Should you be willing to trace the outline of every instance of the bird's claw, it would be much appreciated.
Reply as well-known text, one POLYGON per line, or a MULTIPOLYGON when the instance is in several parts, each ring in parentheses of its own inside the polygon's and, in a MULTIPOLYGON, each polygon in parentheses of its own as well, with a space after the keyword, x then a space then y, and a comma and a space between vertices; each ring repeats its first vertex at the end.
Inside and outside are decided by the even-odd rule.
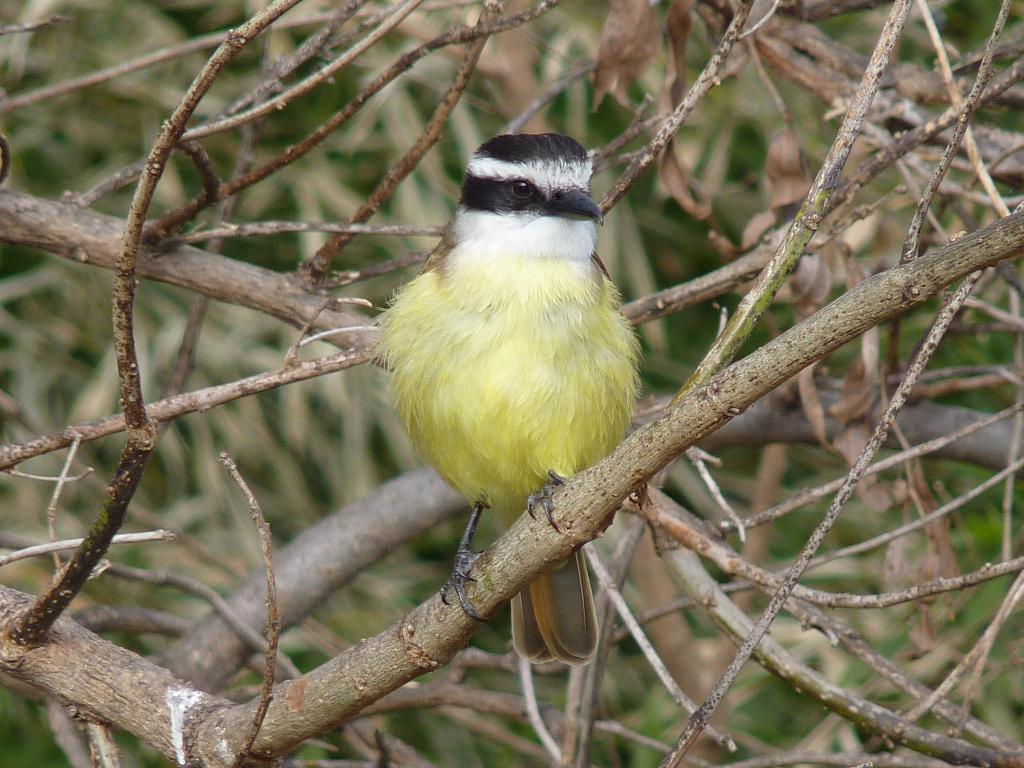
POLYGON ((547 473, 550 479, 538 492, 527 495, 527 510, 531 517, 535 519, 534 507, 538 505, 542 507, 548 522, 556 531, 562 532, 554 518, 553 494, 556 488, 564 484, 567 479, 550 469, 547 473))
POLYGON ((485 620, 473 606, 466 593, 466 583, 477 581, 468 574, 473 565, 479 557, 480 553, 460 548, 456 553, 452 575, 441 587, 440 594, 442 601, 447 605, 451 604, 448 599, 449 590, 454 589, 458 598, 460 605, 465 613, 472 618, 481 622, 485 620))

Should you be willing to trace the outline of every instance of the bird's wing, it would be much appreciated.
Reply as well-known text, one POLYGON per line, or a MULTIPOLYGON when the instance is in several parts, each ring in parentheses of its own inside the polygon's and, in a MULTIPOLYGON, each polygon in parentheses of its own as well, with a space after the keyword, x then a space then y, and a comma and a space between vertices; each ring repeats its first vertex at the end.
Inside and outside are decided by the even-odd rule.
POLYGON ((446 229, 440 240, 429 255, 421 270, 420 274, 438 269, 442 266, 446 257, 451 251, 455 244, 455 240, 453 228, 450 224, 446 229))

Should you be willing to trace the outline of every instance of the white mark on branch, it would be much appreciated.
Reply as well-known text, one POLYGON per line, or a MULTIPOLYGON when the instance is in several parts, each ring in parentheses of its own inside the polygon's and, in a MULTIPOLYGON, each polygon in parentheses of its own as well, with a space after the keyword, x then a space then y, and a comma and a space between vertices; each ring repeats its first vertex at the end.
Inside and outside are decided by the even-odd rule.
POLYGON ((235 757, 225 739, 221 738, 218 742, 217 747, 220 757, 226 762, 232 761, 235 757))
POLYGON ((171 742, 175 749, 176 761, 183 768, 187 764, 184 740, 184 725, 187 712, 201 700, 201 695, 197 690, 171 687, 166 694, 166 701, 170 715, 171 735, 171 742))

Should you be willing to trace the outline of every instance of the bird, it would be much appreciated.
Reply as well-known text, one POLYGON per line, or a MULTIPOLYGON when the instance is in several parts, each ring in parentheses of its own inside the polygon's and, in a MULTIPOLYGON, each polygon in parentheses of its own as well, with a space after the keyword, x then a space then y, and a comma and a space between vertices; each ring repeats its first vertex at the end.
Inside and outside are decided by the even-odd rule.
MULTIPOLYGON (((490 509, 506 527, 525 511, 541 510, 557 529, 552 498, 558 485, 608 455, 628 429, 638 389, 639 342, 620 308, 621 296, 596 252, 597 225, 603 222, 603 212, 590 195, 592 158, 578 141, 557 133, 498 135, 479 146, 469 159, 454 220, 418 276, 401 287, 380 317, 382 363, 392 371, 395 406, 418 454, 470 503, 473 512, 457 549, 452 576, 440 591, 445 603, 453 589, 465 613, 482 620, 464 589, 478 555, 471 542, 484 509, 490 509)), ((592 592, 583 553, 578 549, 568 559, 538 577, 511 600, 513 645, 518 653, 534 662, 555 659, 574 665, 586 663, 596 651, 597 629, 592 592)))

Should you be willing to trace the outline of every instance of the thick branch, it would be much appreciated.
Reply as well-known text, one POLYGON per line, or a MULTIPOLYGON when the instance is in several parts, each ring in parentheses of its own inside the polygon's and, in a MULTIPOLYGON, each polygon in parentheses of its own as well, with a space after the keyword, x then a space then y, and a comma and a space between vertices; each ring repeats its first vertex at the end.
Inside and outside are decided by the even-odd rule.
MULTIPOLYGON (((104 640, 64 616, 52 626, 47 643, 28 651, 4 639, 4 633, 0 630, 0 670, 73 706, 84 717, 107 723, 133 734, 176 764, 185 764, 181 757, 186 754, 186 734, 193 723, 217 707, 230 706, 230 702, 183 686, 171 673, 132 652, 104 640), (174 727, 174 714, 178 717, 178 727, 174 727)), ((0 629, 6 627, 16 615, 30 605, 32 597, 0 585, 0 629)))
MULTIPOLYGON (((323 297, 306 292, 288 276, 195 248, 179 245, 165 251, 140 250, 136 267, 139 276, 182 287, 222 301, 258 310, 300 327, 322 308, 323 297)), ((36 247, 76 262, 114 269, 124 220, 84 210, 72 205, 50 201, 13 191, 0 191, 0 241, 36 247)), ((315 320, 313 328, 325 330, 366 324, 365 318, 349 312, 325 308, 315 320)), ((334 342, 358 351, 371 349, 375 333, 361 330, 331 337, 334 342)))
MULTIPOLYGON (((401 545, 466 508, 465 501, 430 471, 420 470, 402 476, 383 485, 362 499, 346 506, 309 528, 275 554, 275 570, 282 627, 291 626, 305 618, 331 594, 361 571, 401 545)), ((217 691, 229 680, 249 651, 249 645, 218 615, 213 613, 198 624, 164 655, 164 662, 175 674, 195 682, 206 690, 217 691)), ((258 569, 227 601, 234 613, 251 627, 260 628, 265 618, 265 573, 258 569)))

